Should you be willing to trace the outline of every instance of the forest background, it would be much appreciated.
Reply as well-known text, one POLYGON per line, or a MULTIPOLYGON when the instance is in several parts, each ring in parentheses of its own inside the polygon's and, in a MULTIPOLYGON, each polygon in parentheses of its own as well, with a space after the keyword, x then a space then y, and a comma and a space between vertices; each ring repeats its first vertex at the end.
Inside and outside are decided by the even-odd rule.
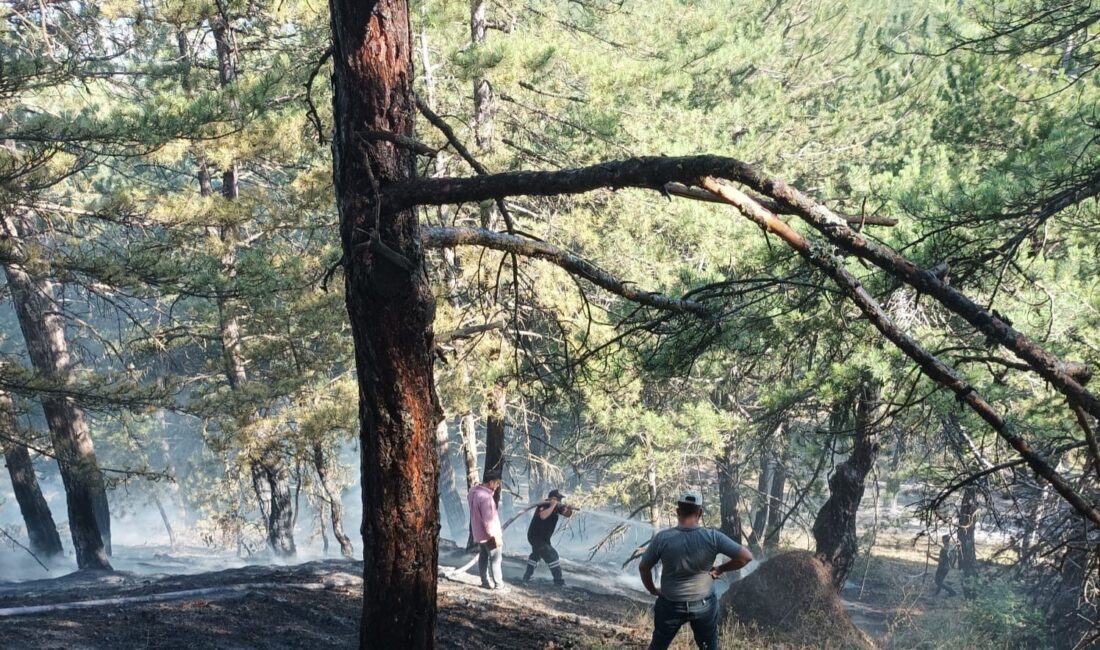
MULTIPOLYGON (((7 533, 45 558, 71 549, 81 567, 107 562, 112 540, 135 541, 163 528, 172 542, 287 557, 320 536, 352 555, 358 519, 341 504, 355 501, 356 389, 332 183, 329 15, 320 2, 3 2, 0 41, 0 258, 7 280, 0 309, 0 428, 14 486, 30 462, 41 476, 63 536, 18 515, 14 494, 2 504, 7 533)), ((1004 630, 1035 629, 1034 643, 1088 636, 1095 613, 1095 533, 990 430, 886 343, 825 275, 727 209, 684 198, 671 189, 667 200, 635 190, 504 201, 509 222, 495 202, 433 208, 421 212, 436 308, 437 386, 446 421, 439 431, 444 534, 463 542, 462 490, 482 472, 485 451, 503 457, 506 510, 561 485, 584 507, 666 526, 677 490, 689 484, 721 499, 715 523, 760 551, 796 545, 821 550, 820 519, 840 463, 858 466, 881 502, 907 495, 895 522, 933 539, 948 531, 962 541, 967 575, 975 598, 1016 585, 1027 598, 999 598, 1004 630), (513 243, 462 239, 457 228, 515 232, 550 249, 539 261, 513 243), (609 289, 568 265, 579 257, 621 281, 609 289), (674 306, 637 300, 638 290, 670 296, 674 306), (978 563, 975 533, 998 560, 978 563)), ((727 2, 524 1, 412 3, 418 98, 489 171, 572 168, 616 157, 709 153, 735 156, 790 182, 1017 327, 1061 358, 1093 368, 1100 353, 1096 222, 1095 11, 1070 3, 751 1, 731 13, 727 2)), ((849 257, 845 263, 902 328, 960 371, 1064 475, 1095 502, 1097 464, 1088 452, 1094 417, 1077 409, 987 337, 891 276, 849 257)), ((427 118, 417 131, 424 176, 469 176, 472 168, 427 118)))

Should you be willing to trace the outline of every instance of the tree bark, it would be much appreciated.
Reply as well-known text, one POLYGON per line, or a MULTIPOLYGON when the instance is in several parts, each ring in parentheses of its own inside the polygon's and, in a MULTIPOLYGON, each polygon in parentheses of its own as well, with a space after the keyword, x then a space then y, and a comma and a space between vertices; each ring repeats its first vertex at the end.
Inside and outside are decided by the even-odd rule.
POLYGON ((850 572, 858 551, 858 540, 856 528, 856 516, 865 488, 865 480, 875 461, 879 448, 879 431, 874 420, 880 394, 880 385, 866 377, 861 384, 855 406, 855 437, 849 457, 837 466, 829 480, 830 496, 819 512, 813 526, 813 533, 816 544, 816 555, 832 569, 833 586, 838 592, 842 590, 846 579, 850 572))
POLYGON ((768 505, 772 475, 773 465, 770 461, 768 450, 762 450, 760 455, 759 470, 756 494, 756 508, 748 542, 753 551, 761 553, 764 534, 767 526, 769 510, 768 505))
POLYGON ((532 503, 539 501, 546 497, 547 489, 547 474, 545 470, 547 460, 549 432, 541 422, 537 420, 528 424, 528 501, 532 503), (530 434, 533 429, 534 435, 530 434))
MULTIPOLYGON (((502 386, 493 385, 487 410, 486 425, 486 449, 483 476, 487 477, 494 475, 503 480, 505 467, 505 430, 506 408, 506 393, 502 386)), ((502 488, 498 488, 493 496, 499 506, 502 488)))
MULTIPOLYGON (((489 80, 481 75, 473 79, 473 96, 474 100, 473 129, 477 146, 484 153, 491 153, 493 146, 493 119, 494 105, 492 89, 489 80)), ((475 48, 483 44, 486 39, 488 24, 486 17, 487 0, 471 0, 471 40, 475 48)))
MULTIPOLYGON (((41 400, 66 493, 70 528, 79 569, 110 570, 110 515, 102 473, 99 468, 84 412, 71 397, 52 395, 41 400)), ((60 384, 69 384, 71 363, 62 323, 54 301, 52 283, 45 278, 32 275, 24 268, 8 262, 4 266, 16 313, 32 365, 39 374, 60 384)), ((6 217, 3 226, 10 244, 19 247, 21 232, 14 219, 6 217)), ((24 222, 22 230, 29 230, 24 222)))
POLYGON ((293 499, 289 481, 289 471, 284 461, 264 459, 260 464, 262 479, 270 488, 269 510, 266 523, 268 546, 277 557, 292 557, 297 553, 293 535, 293 499))
POLYGON ((440 472, 440 494, 449 530, 453 541, 459 544, 461 532, 465 532, 468 528, 467 519, 462 504, 462 499, 458 492, 453 459, 450 451, 449 430, 446 419, 437 424, 436 435, 440 472))
POLYGON ((426 276, 416 212, 412 209, 390 210, 380 205, 380 194, 394 184, 415 178, 413 154, 387 141, 366 141, 365 131, 377 130, 412 137, 414 121, 412 48, 407 2, 400 0, 330 0, 333 41, 334 130, 334 180, 344 256, 346 301, 353 335, 360 400, 364 558, 364 600, 359 643, 361 648, 425 650, 433 647, 436 621, 437 540, 439 519, 435 425, 441 415, 434 398, 432 321, 435 307, 426 276))
POLYGON ((731 437, 725 445, 722 458, 718 461, 719 475, 720 515, 721 519, 720 529, 725 534, 738 543, 742 543, 742 524, 739 512, 740 490, 740 467, 737 446, 731 437))
POLYGON ((472 412, 468 412, 461 417, 460 428, 462 447, 466 472, 467 490, 480 482, 480 478, 477 460, 477 443, 475 418, 472 412))
POLYGON ((25 445, 20 444, 11 397, 0 390, 0 438, 15 497, 20 509, 27 531, 31 551, 43 559, 62 556, 64 552, 60 537, 47 502, 42 494, 28 449, 25 445))
POLYGON ((963 593, 966 598, 971 599, 977 595, 977 567, 975 533, 975 526, 977 519, 978 504, 977 495, 978 485, 971 484, 964 488, 958 513, 958 519, 957 534, 959 542, 959 565, 962 575, 962 583, 963 593))
MULTIPOLYGON (((340 546, 342 556, 349 559, 353 557, 353 546, 343 527, 343 514, 340 490, 335 483, 330 472, 331 464, 321 442, 315 442, 313 446, 313 459, 322 492, 324 508, 328 509, 331 519, 333 534, 340 546)), ((323 521, 322 522, 322 535, 324 530, 323 521)))
POLYGON ((763 541, 763 545, 766 553, 771 554, 778 546, 779 540, 785 518, 783 512, 785 501, 785 493, 787 474, 785 457, 775 459, 770 488, 768 493, 767 510, 767 526, 763 541))

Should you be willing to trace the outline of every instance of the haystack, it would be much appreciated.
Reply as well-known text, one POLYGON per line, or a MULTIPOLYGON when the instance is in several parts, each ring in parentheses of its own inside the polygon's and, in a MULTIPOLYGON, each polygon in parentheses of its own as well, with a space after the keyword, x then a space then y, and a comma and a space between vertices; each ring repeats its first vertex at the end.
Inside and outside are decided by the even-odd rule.
POLYGON ((852 621, 839 596, 832 587, 829 567, 807 551, 796 551, 781 554, 765 562, 747 577, 732 585, 722 599, 723 613, 742 623, 754 626, 766 634, 817 647, 870 649, 876 646, 852 621))

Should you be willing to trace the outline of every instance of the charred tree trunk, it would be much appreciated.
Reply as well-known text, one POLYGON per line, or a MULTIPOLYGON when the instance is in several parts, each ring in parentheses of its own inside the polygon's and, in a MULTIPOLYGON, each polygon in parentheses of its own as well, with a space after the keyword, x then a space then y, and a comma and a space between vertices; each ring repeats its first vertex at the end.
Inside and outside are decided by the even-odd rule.
POLYGON ((978 502, 977 496, 978 487, 972 484, 964 488, 958 513, 958 520, 957 535, 959 542, 959 565, 962 575, 963 595, 970 600, 977 595, 976 587, 977 569, 975 534, 975 526, 977 518, 978 502))
POLYGON ((361 648, 424 650, 433 648, 436 619, 438 505, 437 464, 434 427, 441 414, 434 398, 432 321, 435 307, 425 271, 416 210, 381 210, 380 195, 390 183, 412 180, 415 176, 414 155, 393 143, 365 138, 365 131, 384 131, 412 138, 414 122, 412 51, 407 1, 399 0, 330 0, 334 71, 334 179, 344 255, 346 299, 352 330, 360 397, 364 558, 364 601, 359 643, 361 648))
POLYGON ((440 494, 449 530, 452 538, 456 543, 460 542, 460 533, 468 528, 466 516, 462 504, 462 499, 458 493, 455 470, 452 456, 450 452, 449 430, 446 419, 437 424, 436 435, 440 472, 440 494))
MULTIPOLYGON (((102 473, 99 468, 84 412, 69 396, 53 395, 41 400, 66 493, 70 528, 79 569, 110 569, 110 515, 102 473)), ((8 263, 4 265, 16 313, 32 365, 39 374, 60 384, 69 383, 71 362, 61 320, 54 302, 52 284, 42 277, 34 276, 15 264, 8 263)), ((20 229, 12 218, 5 218, 3 223, 6 237, 17 246, 21 236, 20 229)))
POLYGON ((768 494, 767 513, 767 525, 763 543, 766 553, 770 554, 777 548, 785 518, 783 511, 785 503, 785 493, 787 474, 785 458, 776 458, 773 471, 771 483, 768 494))
POLYGON ((718 461, 719 475, 719 487, 720 501, 721 531, 738 543, 742 543, 742 524, 739 512, 740 490, 740 469, 736 443, 731 438, 725 446, 722 458, 718 461))
POLYGON ((313 446, 313 460, 322 493, 323 506, 322 511, 322 534, 324 534, 323 513, 326 508, 330 515, 333 534, 340 546, 342 557, 353 558, 353 549, 350 539, 345 532, 342 519, 343 515, 340 492, 331 475, 331 464, 323 446, 320 442, 315 442, 313 446))
MULTIPOLYGON (((486 449, 483 476, 487 477, 493 475, 503 479, 505 467, 505 431, 506 409, 506 394, 503 388, 499 386, 493 386, 486 421, 486 449)), ((494 498, 499 506, 502 488, 496 491, 494 498)))
POLYGON ((27 530, 31 552, 43 558, 59 557, 64 554, 63 548, 52 514, 40 488, 28 448, 18 442, 19 438, 11 398, 5 392, 0 392, 0 438, 15 497, 20 509, 27 530))
POLYGON ((878 428, 874 420, 881 387, 871 379, 865 379, 860 389, 854 408, 855 439, 849 457, 837 466, 829 480, 830 495, 816 517, 813 528, 817 556, 832 568, 833 584, 837 591, 841 590, 854 562, 858 549, 858 540, 856 532, 856 516, 865 488, 865 480, 875 461, 879 449, 878 428))
POLYGON ((460 423, 461 441, 466 473, 467 490, 480 482, 477 460, 477 448, 476 425, 473 413, 468 412, 462 416, 460 423))
POLYGON ((271 486, 267 483, 265 473, 262 466, 259 461, 251 462, 249 469, 252 483, 253 491, 256 496, 258 506, 266 529, 271 510, 271 486))
POLYGON ((293 498, 289 482, 289 470, 283 461, 267 461, 261 463, 262 479, 270 488, 269 511, 267 517, 267 544, 275 555, 283 558, 292 557, 297 553, 293 536, 293 517, 294 513, 293 498))
POLYGON ((755 552, 762 552, 762 543, 768 520, 769 509, 768 504, 773 473, 773 465, 770 460, 768 450, 763 450, 760 455, 759 470, 756 493, 756 509, 748 542, 751 549, 755 552))

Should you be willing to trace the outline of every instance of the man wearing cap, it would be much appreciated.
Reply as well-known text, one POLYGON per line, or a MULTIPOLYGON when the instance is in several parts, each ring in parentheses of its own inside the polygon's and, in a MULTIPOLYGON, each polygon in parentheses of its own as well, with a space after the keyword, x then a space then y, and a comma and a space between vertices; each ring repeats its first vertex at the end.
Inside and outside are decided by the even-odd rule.
POLYGON ((482 588, 507 591, 502 574, 502 557, 503 535, 494 494, 501 484, 501 476, 487 473, 483 482, 471 488, 468 494, 471 534, 479 548, 478 567, 482 588), (489 578, 491 568, 492 583, 489 578))
POLYGON ((641 579, 647 590, 658 598, 654 606, 654 630, 649 650, 666 650, 685 623, 691 626, 696 645, 703 650, 719 650, 719 606, 712 582, 724 573, 742 568, 754 559, 751 552, 718 530, 702 527, 703 504, 700 492, 689 490, 682 493, 677 503, 677 526, 657 533, 650 542, 640 561, 641 579), (658 562, 662 563, 661 588, 654 586, 652 571, 658 562), (729 561, 716 567, 713 562, 719 554, 729 557, 729 561))
POLYGON ((565 586, 557 552, 551 544, 551 538, 557 524, 559 515, 571 517, 573 513, 572 507, 564 504, 565 497, 559 490, 554 489, 549 492, 547 500, 537 506, 528 529, 528 540, 532 547, 523 579, 525 582, 530 581, 541 559, 545 561, 550 569, 555 586, 565 586))

